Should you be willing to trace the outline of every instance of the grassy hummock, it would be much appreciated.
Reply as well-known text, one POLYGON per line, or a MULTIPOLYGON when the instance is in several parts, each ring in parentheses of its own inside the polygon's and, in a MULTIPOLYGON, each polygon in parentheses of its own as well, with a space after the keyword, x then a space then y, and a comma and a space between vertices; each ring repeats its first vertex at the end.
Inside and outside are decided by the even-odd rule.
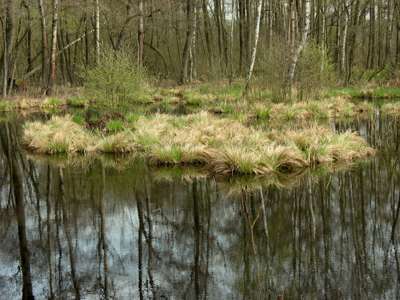
POLYGON ((193 165, 204 166, 213 173, 225 175, 242 174, 256 175, 281 174, 292 174, 316 165, 351 161, 371 155, 375 153, 360 136, 352 132, 336 133, 327 128, 315 125, 311 127, 295 130, 267 131, 247 126, 234 119, 218 117, 206 111, 185 116, 177 116, 158 114, 151 117, 141 116, 118 132, 111 131, 106 133, 89 129, 74 122, 71 116, 55 117, 46 122, 32 122, 25 125, 23 139, 28 148, 37 153, 128 153, 143 154, 152 165, 162 166, 193 165))
POLYGON ((398 102, 393 102, 391 103, 386 103, 382 105, 381 110, 383 114, 389 115, 395 117, 399 117, 400 115, 400 103, 398 102))
POLYGON ((65 153, 90 152, 94 150, 93 147, 95 144, 95 136, 73 121, 70 116, 62 117, 54 116, 50 121, 43 123, 38 121, 29 123, 24 127, 24 140, 29 148, 38 153, 54 154, 61 153, 65 153))
POLYGON ((334 88, 326 91, 324 96, 329 98, 330 97, 344 97, 358 99, 391 99, 400 98, 400 87, 381 87, 368 87, 367 88, 353 87, 334 88))

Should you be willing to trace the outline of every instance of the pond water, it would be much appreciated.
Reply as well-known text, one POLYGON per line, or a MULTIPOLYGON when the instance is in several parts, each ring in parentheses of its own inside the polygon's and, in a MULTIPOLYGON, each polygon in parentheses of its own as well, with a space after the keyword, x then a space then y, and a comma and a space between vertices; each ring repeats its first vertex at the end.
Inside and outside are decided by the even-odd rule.
POLYGON ((398 299, 400 295, 400 223, 400 171, 399 164, 400 122, 377 115, 374 119, 334 125, 339 131, 350 127, 358 131, 379 151, 376 157, 351 167, 327 173, 322 171, 310 172, 296 178, 279 178, 274 181, 241 179, 229 181, 205 176, 192 170, 151 170, 140 160, 123 165, 109 158, 72 161, 30 156, 17 145, 20 120, 0 122, 0 299, 46 299, 50 298, 61 299, 398 299))

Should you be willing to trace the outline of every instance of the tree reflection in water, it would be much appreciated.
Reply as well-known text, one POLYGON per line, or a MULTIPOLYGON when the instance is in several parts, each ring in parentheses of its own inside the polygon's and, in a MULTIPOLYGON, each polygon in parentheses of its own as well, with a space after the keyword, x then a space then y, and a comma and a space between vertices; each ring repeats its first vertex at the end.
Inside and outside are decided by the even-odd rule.
POLYGON ((398 167, 399 123, 393 120, 378 119, 352 124, 336 124, 338 131, 350 127, 358 130, 380 150, 376 158, 350 169, 327 174, 306 174, 287 187, 249 182, 235 183, 194 175, 168 178, 138 162, 123 170, 116 169, 102 160, 92 161, 83 168, 62 160, 28 159, 18 145, 16 125, 12 123, 1 123, 0 186, 0 294, 4 299, 85 298, 92 296, 103 299, 308 299, 318 298, 337 299, 394 299, 400 297, 399 215, 400 211, 400 171, 398 167))

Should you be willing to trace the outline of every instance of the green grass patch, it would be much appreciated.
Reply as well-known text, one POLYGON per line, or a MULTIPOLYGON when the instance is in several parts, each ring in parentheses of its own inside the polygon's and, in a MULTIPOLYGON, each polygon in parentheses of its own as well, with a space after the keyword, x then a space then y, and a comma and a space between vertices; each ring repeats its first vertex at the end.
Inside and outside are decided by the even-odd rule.
POLYGON ((13 110, 14 108, 14 106, 11 102, 3 100, 0 100, 0 112, 9 112, 13 110))
POLYGON ((106 123, 106 128, 107 132, 112 133, 117 133, 122 131, 125 129, 124 122, 120 120, 111 120, 106 123))
POLYGON ((372 96, 374 98, 387 99, 398 98, 400 101, 400 88, 389 88, 385 87, 387 88, 378 88, 373 91, 372 96))
POLYGON ((133 124, 138 121, 138 120, 142 114, 138 113, 136 113, 130 112, 132 113, 128 113, 125 117, 128 123, 133 124))
POLYGON ((66 100, 66 103, 69 107, 82 108, 86 107, 88 105, 88 101, 84 98, 78 97, 71 97, 66 100))
POLYGON ((79 125, 85 125, 85 118, 81 113, 77 113, 73 115, 72 120, 75 123, 79 125))

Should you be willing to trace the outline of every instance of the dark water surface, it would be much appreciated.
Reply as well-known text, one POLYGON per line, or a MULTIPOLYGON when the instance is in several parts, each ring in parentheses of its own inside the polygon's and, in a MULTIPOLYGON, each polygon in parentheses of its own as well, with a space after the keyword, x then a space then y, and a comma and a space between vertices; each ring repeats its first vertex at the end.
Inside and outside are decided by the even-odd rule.
POLYGON ((400 124, 397 120, 377 117, 372 120, 355 122, 349 125, 335 125, 339 131, 349 127, 360 132, 379 152, 375 158, 341 171, 306 174, 297 179, 279 181, 276 185, 255 180, 228 182, 187 171, 149 170, 144 163, 136 162, 122 166, 108 158, 69 161, 32 157, 18 148, 18 121, 0 122, 0 299, 18 299, 33 296, 37 299, 330 299, 398 299, 400 295, 400 235, 399 231, 400 195, 399 143, 400 124))

